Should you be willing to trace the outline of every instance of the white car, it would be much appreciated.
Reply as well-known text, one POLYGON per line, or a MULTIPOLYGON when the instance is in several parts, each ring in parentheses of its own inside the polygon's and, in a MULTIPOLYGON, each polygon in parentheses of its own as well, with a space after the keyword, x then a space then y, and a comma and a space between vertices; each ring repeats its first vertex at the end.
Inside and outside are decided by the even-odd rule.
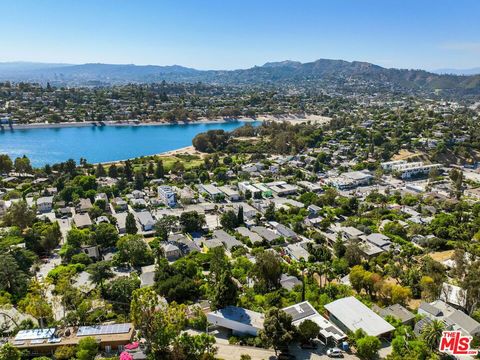
POLYGON ((343 357, 343 353, 341 349, 337 348, 331 348, 327 350, 327 356, 334 358, 339 358, 343 357))

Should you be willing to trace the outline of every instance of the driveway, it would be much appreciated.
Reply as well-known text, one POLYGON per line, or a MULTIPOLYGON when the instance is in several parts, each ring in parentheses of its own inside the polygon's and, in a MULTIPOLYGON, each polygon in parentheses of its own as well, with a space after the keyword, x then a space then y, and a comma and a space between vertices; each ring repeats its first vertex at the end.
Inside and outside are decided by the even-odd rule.
POLYGON ((53 294, 54 286, 45 282, 45 280, 49 272, 59 265, 61 264, 61 257, 55 253, 50 256, 47 262, 41 264, 38 271, 36 275, 38 279, 45 287, 45 293, 46 299, 51 306, 53 311, 54 319, 58 321, 62 319, 65 315, 65 311, 62 305, 61 297, 53 294))

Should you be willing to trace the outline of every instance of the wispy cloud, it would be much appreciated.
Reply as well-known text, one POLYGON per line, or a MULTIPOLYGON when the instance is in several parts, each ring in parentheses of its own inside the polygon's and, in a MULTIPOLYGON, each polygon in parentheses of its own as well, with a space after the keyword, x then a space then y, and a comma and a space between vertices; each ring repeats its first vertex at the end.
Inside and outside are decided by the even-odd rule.
POLYGON ((480 53, 480 42, 448 42, 440 45, 440 48, 445 50, 458 51, 474 53, 480 53))

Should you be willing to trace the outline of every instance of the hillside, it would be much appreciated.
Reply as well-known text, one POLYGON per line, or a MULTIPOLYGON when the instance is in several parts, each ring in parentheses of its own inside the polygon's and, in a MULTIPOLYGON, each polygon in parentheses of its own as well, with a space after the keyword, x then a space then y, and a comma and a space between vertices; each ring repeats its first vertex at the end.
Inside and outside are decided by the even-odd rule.
POLYGON ((177 65, 167 66, 145 65, 84 64, 80 65, 30 64, 30 66, 17 67, 0 64, 0 80, 49 82, 64 85, 104 85, 133 82, 146 83, 165 81, 180 82, 201 82, 232 85, 294 85, 323 88, 340 92, 371 91, 383 91, 387 90, 405 92, 420 91, 427 92, 442 91, 447 94, 480 96, 480 75, 465 76, 449 74, 438 74, 420 70, 386 68, 366 62, 322 59, 313 62, 303 63, 292 61, 272 62, 246 69, 236 70, 198 70, 177 65))

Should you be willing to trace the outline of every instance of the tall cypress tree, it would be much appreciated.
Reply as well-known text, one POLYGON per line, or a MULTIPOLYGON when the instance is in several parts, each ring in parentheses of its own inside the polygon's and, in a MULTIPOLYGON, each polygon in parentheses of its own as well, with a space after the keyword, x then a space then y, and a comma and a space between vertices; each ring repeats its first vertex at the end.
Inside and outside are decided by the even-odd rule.
POLYGON ((238 210, 237 219, 237 225, 239 226, 243 224, 244 224, 244 215, 243 206, 240 206, 238 210))
POLYGON ((126 218, 126 233, 129 234, 135 234, 139 231, 138 230, 134 216, 132 213, 129 213, 126 218))

